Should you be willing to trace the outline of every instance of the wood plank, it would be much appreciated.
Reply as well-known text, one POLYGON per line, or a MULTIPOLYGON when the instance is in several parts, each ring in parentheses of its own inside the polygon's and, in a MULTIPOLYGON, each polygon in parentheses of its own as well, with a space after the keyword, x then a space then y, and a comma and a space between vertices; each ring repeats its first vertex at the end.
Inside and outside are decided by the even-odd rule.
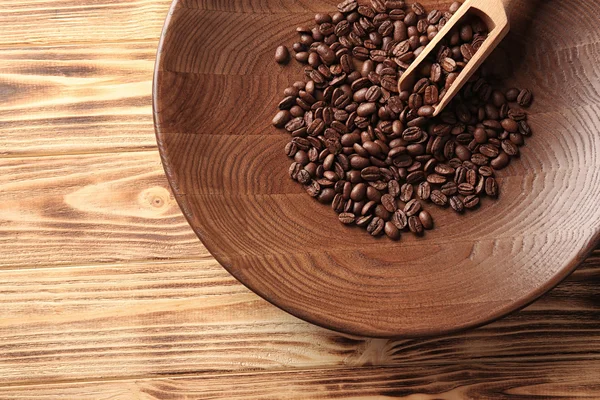
POLYGON ((137 43, 101 43, 81 45, 46 46, 0 49, 0 144, 0 156, 26 156, 48 154, 63 154, 152 149, 156 147, 152 117, 151 96, 156 40, 137 43))
POLYGON ((539 398, 548 399, 594 399, 600 397, 600 361, 589 362, 527 363, 503 363, 401 367, 338 368, 214 375, 210 374, 177 378, 145 379, 26 386, 2 388, 2 396, 7 400, 42 398, 49 400, 54 399, 76 398, 82 400, 127 400, 132 398, 159 399, 265 400, 269 399, 288 400, 307 400, 334 399, 357 400, 413 399, 450 400, 454 399, 509 400, 539 398))
MULTIPOLYGON (((269 304, 238 283, 210 257, 189 261, 152 262, 6 270, 0 272, 0 355, 0 386, 105 379, 124 379, 212 372, 232 372, 366 366, 402 366, 406 369, 431 368, 442 365, 543 362, 548 369, 562 362, 583 360, 590 365, 600 362, 600 305, 597 288, 600 283, 600 249, 563 284, 523 311, 485 327, 444 337, 416 340, 388 340, 353 337, 332 332, 301 321, 269 304)), ((518 375, 527 377, 527 370, 521 369, 518 375)))
POLYGON ((0 242, 3 252, 0 262, 0 268, 16 268, 43 265, 85 264, 115 261, 204 257, 207 253, 185 220, 171 193, 157 151, 71 156, 16 158, 0 159, 0 242))
POLYGON ((74 0, 35 0, 24 2, 17 0, 3 0, 0 12, 0 26, 4 27, 0 40, 0 46, 14 45, 21 47, 28 45, 66 44, 95 42, 100 43, 147 39, 158 40, 165 17, 171 4, 171 0, 90 0, 86 1, 74 0))

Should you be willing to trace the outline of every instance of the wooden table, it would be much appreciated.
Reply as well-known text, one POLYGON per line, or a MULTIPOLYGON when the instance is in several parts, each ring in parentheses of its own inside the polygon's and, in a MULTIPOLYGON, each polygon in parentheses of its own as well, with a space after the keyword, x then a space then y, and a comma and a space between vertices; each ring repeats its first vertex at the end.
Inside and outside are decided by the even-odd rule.
POLYGON ((115 399, 380 399, 403 397, 414 399, 443 399, 600 398, 600 249, 595 252, 566 282, 524 310, 490 325, 460 334, 425 340, 387 340, 350 337, 312 326, 273 307, 234 280, 214 260, 190 230, 170 192, 156 150, 151 111, 151 84, 155 49, 171 0, 3 0, 0 10, 0 208, 0 398, 115 399))

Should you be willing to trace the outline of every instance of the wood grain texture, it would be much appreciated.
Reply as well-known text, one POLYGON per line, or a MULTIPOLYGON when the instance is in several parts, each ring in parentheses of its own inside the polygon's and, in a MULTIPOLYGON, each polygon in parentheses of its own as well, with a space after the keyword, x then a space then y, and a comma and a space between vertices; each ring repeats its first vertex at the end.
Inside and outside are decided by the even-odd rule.
POLYGON ((197 376, 165 379, 116 381, 37 386, 11 387, 5 389, 2 394, 6 400, 45 398, 50 399, 76 398, 82 400, 125 400, 136 398, 151 400, 167 399, 258 400, 277 399, 300 400, 342 399, 347 400, 383 400, 400 398, 442 400, 469 399, 493 400, 560 399, 595 399, 600 387, 600 361, 589 362, 559 363, 532 363, 525 366, 509 363, 500 363, 414 367, 393 367, 339 368, 300 370, 285 372, 257 372, 242 374, 201 375, 197 376))
MULTIPOLYGON (((292 43, 295 33, 290 27, 306 24, 314 15, 310 12, 275 13, 262 2, 247 1, 232 10, 211 9, 208 3, 177 0, 159 50, 154 99, 159 144, 169 180, 186 217, 209 250, 231 273, 263 297, 303 319, 341 331, 379 337, 437 334, 482 324, 527 304, 566 277, 595 245, 600 229, 600 176, 596 172, 600 150, 599 57, 600 39, 593 16, 600 12, 598 3, 558 2, 537 8, 535 15, 521 3, 515 14, 530 17, 518 20, 512 37, 496 56, 499 68, 513 63, 516 72, 512 82, 531 88, 537 97, 528 120, 535 134, 521 153, 520 160, 499 174, 503 192, 498 202, 487 203, 475 213, 458 218, 452 211, 435 209, 432 213, 438 228, 421 239, 405 234, 400 244, 367 238, 362 231, 341 226, 330 208, 311 201, 302 188, 288 178, 289 161, 282 152, 289 135, 276 131, 269 122, 284 88, 301 77, 301 66, 276 67, 272 51, 281 43, 292 43), (577 9, 578 25, 590 35, 573 35, 557 15, 572 14, 577 9)), ((309 1, 308 10, 322 3, 309 1)), ((441 4, 424 1, 425 7, 441 4)))
POLYGON ((156 151, 144 152, 70 156, 14 158, 0 159, 0 242, 3 251, 0 260, 0 269, 71 264, 80 264, 116 261, 204 257, 207 253, 189 228, 170 192, 156 151))
POLYGON ((4 0, 0 12, 0 25, 5 28, 0 38, 0 46, 13 46, 21 48, 28 45, 68 44, 81 43, 114 43, 134 40, 138 41, 150 39, 156 43, 163 25, 165 15, 171 5, 171 0, 102 0, 98 1, 60 0, 36 0, 25 2, 18 0, 4 0))
POLYGON ((0 157, 32 156, 52 154, 69 154, 152 149, 156 147, 151 116, 151 97, 152 75, 157 40, 138 43, 125 42, 61 45, 0 48, 0 157))
MULTIPOLYGON (((458 366, 494 364, 502 370, 501 363, 513 363, 513 375, 526 379, 532 374, 542 377, 556 365, 580 362, 596 365, 600 360, 600 299, 597 288, 600 283, 600 251, 598 251, 566 281, 531 306, 520 312, 485 327, 463 333, 428 339, 385 340, 345 336, 306 323, 272 306, 239 284, 211 258, 186 261, 153 262, 7 270, 1 272, 0 303, 0 387, 80 381, 132 379, 202 373, 210 374, 261 371, 279 371, 282 377, 288 372, 292 378, 296 369, 378 366, 401 367, 406 371, 418 369, 422 379, 435 379, 438 368, 452 370, 458 366), (539 371, 527 364, 541 362, 539 371)), ((465 375, 463 379, 471 384, 485 380, 483 376, 470 379, 465 375)), ((494 368, 490 367, 488 376, 492 379, 494 368)), ((590 381, 589 376, 576 379, 590 381)), ((224 380, 222 388, 229 388, 224 380)))

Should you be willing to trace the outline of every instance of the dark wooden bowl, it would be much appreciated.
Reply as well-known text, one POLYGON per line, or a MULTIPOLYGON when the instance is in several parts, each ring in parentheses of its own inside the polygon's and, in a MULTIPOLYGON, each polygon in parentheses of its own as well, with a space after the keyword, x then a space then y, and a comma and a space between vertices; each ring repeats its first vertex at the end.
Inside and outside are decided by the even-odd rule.
MULTIPOLYGON (((284 69, 272 61, 276 45, 294 43, 296 25, 310 24, 315 12, 333 12, 337 2, 309 0, 174 0, 158 50, 153 96, 157 137, 167 176, 185 216, 206 247, 231 274, 268 301, 303 319, 325 327, 354 334, 379 337, 435 335, 480 325, 526 305, 564 279, 598 242, 600 226, 600 29, 598 25, 600 1, 552 0, 517 8, 512 33, 495 56, 502 67, 507 60, 516 71, 506 83, 533 89, 536 99, 529 120, 534 131, 518 160, 499 173, 502 192, 498 201, 484 203, 480 210, 461 216, 431 207, 438 228, 419 238, 405 233, 400 242, 371 238, 362 230, 343 227, 330 207, 319 204, 287 176, 290 162, 282 150, 290 137, 269 125, 285 87, 302 78, 301 67, 294 62, 284 69)), ((424 0, 426 7, 448 7, 448 1, 424 0)))

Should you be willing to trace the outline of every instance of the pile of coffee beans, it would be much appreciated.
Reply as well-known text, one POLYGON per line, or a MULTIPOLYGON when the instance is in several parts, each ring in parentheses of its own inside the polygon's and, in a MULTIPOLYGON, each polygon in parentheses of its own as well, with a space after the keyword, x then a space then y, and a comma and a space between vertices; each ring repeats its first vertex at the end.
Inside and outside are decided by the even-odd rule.
MULTIPOLYGON (((419 235, 434 226, 431 214, 423 208, 428 203, 441 207, 449 207, 458 213, 478 207, 482 196, 497 197, 499 192, 495 171, 506 167, 512 158, 518 156, 525 137, 531 133, 526 114, 520 107, 528 107, 532 100, 532 92, 513 88, 505 91, 494 88, 490 68, 482 67, 438 117, 432 118, 433 109, 457 75, 485 40, 488 30, 480 19, 470 16, 448 35, 418 72, 420 78, 411 90, 399 92, 397 80, 461 5, 457 1, 445 12, 434 10, 428 13, 419 2, 408 7, 403 0, 371 0, 370 5, 360 5, 354 0, 344 0, 333 15, 317 13, 314 27, 298 27, 299 40, 293 46, 295 60, 305 65, 305 80, 296 82, 285 91, 272 125, 290 133, 292 139, 285 147, 286 154, 294 160, 289 169, 290 177, 304 186, 308 194, 322 203, 331 205, 341 223, 365 228, 372 236, 386 234, 390 239, 398 240, 403 229, 419 235)), ((275 61, 285 64, 289 57, 288 49, 281 45, 276 51, 275 61)))
MULTIPOLYGON (((435 110, 435 106, 439 104, 461 72, 487 38, 488 34, 487 26, 478 16, 469 16, 465 21, 461 22, 451 35, 442 39, 440 44, 436 48, 427 58, 426 62, 422 63, 416 73, 421 79, 417 81, 408 99, 408 105, 410 109, 417 110, 417 115, 421 117, 431 117, 435 110)), ((395 46, 392 53, 398 57, 402 57, 411 51, 410 44, 405 41, 395 46)), ((430 22, 437 20, 442 14, 436 10, 431 14, 433 18, 419 20, 429 27, 430 22)), ((401 94, 401 99, 409 93, 401 94)))

